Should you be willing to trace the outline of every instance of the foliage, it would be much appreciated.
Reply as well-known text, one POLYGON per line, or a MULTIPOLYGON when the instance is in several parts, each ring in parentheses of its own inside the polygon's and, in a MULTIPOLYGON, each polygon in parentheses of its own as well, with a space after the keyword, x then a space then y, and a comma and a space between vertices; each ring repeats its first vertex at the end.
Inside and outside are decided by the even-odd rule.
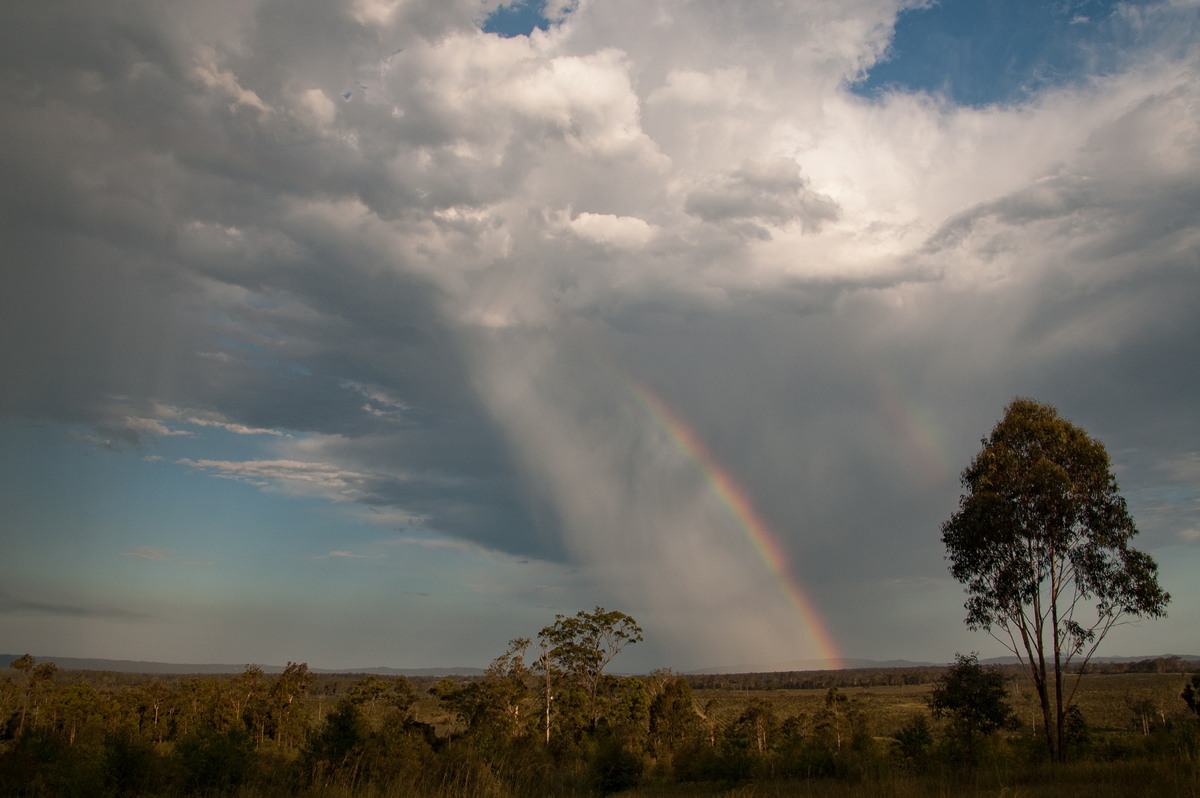
POLYGON ((929 698, 929 706, 935 717, 950 717, 952 737, 964 745, 968 762, 974 764, 976 760, 976 749, 981 739, 993 732, 1011 725, 1013 720, 1013 712, 1007 700, 1007 690, 1003 674, 995 669, 981 666, 976 655, 958 654, 954 665, 939 680, 929 698))
POLYGON ((699 734, 700 720, 695 708, 695 700, 687 681, 680 677, 672 679, 663 686, 660 693, 652 700, 649 710, 649 731, 652 750, 656 757, 669 763, 676 752, 699 734))
POLYGON ((633 618, 619 611, 610 611, 598 606, 591 612, 581 611, 574 616, 555 615, 555 623, 542 629, 537 635, 543 651, 539 664, 546 687, 546 736, 549 741, 550 702, 557 699, 563 705, 562 696, 553 696, 552 681, 557 678, 566 678, 568 686, 579 686, 587 695, 587 721, 593 728, 601 713, 601 687, 606 684, 604 669, 626 646, 643 640, 642 630, 633 618))
POLYGON ((924 714, 916 714, 894 735, 897 741, 897 750, 903 761, 918 766, 924 765, 928 760, 934 740, 928 720, 924 714))
POLYGON ((245 781, 250 772, 253 755, 252 739, 245 730, 235 729, 224 731, 205 729, 193 733, 181 740, 177 747, 177 757, 185 772, 187 788, 198 793, 223 792, 239 785, 245 781))
POLYGON ((1185 684, 1183 691, 1180 696, 1185 702, 1190 710, 1200 719, 1200 674, 1192 676, 1189 682, 1185 684))
POLYGON ((970 628, 986 630, 1026 663, 1040 700, 1048 751, 1061 762, 1066 756, 1066 721, 1077 680, 1064 687, 1064 679, 1074 658, 1085 665, 1110 629, 1125 617, 1161 617, 1170 596, 1159 587, 1154 559, 1129 546, 1137 531, 1120 494, 1103 445, 1060 417, 1053 407, 1028 399, 1015 399, 961 477, 965 492, 958 510, 941 528, 953 576, 965 585, 968 594, 966 622, 970 628))
POLYGON ((962 768, 964 745, 953 722, 929 724, 928 699, 949 682, 947 667, 796 675, 724 674, 715 689, 696 689, 693 677, 664 672, 600 680, 597 721, 591 722, 588 690, 563 673, 554 739, 548 746, 541 735, 538 675, 525 667, 525 648, 510 646, 483 676, 451 679, 315 674, 296 664, 274 675, 252 666, 234 676, 144 676, 49 669, 22 735, 15 735, 30 676, 38 665, 0 672, 0 707, 8 716, 9 739, 0 738, 0 794, 18 796, 119 795, 339 798, 493 798, 619 794, 626 796, 785 795, 841 796, 1049 795, 1199 795, 1200 729, 1181 697, 1180 671, 1188 662, 1137 664, 1127 671, 1082 676, 1074 750, 1088 759, 1041 771, 1032 719, 1039 710, 1027 673, 1016 666, 990 668, 1009 678, 1008 700, 1022 719, 1022 729, 993 736, 976 750, 981 767, 962 768), (812 682, 809 689, 768 689, 782 680, 812 682), (460 714, 442 696, 454 695, 470 710, 460 714), (280 716, 290 732, 272 733, 280 716))

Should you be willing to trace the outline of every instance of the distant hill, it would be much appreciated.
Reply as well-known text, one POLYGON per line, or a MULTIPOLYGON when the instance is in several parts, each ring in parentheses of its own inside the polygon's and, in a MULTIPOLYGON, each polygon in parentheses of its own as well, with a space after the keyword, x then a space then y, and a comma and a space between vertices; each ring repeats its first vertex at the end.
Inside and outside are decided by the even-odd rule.
POLYGON ((854 658, 842 660, 836 665, 826 660, 805 660, 788 662, 740 664, 705 668, 687 671, 685 675, 705 675, 751 673, 772 673, 818 671, 849 669, 872 669, 905 668, 936 666, 944 663, 918 662, 899 659, 879 661, 875 660, 854 658))
MULTIPOLYGON (((1126 656, 1101 656, 1093 657, 1089 662, 1093 664, 1112 663, 1136 663, 1149 661, 1178 659, 1188 662, 1200 662, 1200 655, 1189 655, 1162 654, 1158 655, 1126 656)), ((1014 656, 1005 656, 981 660, 982 664, 1003 665, 1019 664, 1019 660, 1014 656)))
MULTIPOLYGON (((935 662, 929 661, 912 661, 900 659, 878 660, 851 658, 842 660, 836 667, 827 660, 807 660, 788 662, 742 664, 705 668, 687 671, 685 675, 759 674, 768 673, 789 673, 814 671, 896 669, 931 667, 939 667, 952 664, 952 661, 935 662)), ((1188 662, 1200 662, 1200 655, 1173 655, 1169 654, 1122 657, 1095 657, 1090 661, 1094 664, 1111 663, 1134 663, 1175 658, 1188 662)), ((983 664, 1000 665, 1018 664, 1018 658, 1011 656, 981 660, 983 664)))
MULTIPOLYGON (((89 670, 149 674, 217 674, 240 673, 245 670, 247 664, 198 664, 116 660, 109 659, 42 656, 35 656, 37 662, 52 662, 63 670, 89 670)), ((420 669, 401 669, 382 667, 335 669, 309 667, 313 673, 340 674, 363 674, 417 676, 470 676, 484 674, 484 669, 469 667, 435 667, 420 669)), ((250 663, 258 666, 266 673, 278 673, 283 671, 285 666, 250 663)), ((3 654, 0 658, 0 666, 6 667, 21 655, 3 654)))
MULTIPOLYGON (((857 658, 842 660, 837 667, 825 660, 807 660, 788 662, 740 664, 690 670, 684 675, 750 674, 840 670, 900 669, 948 665, 950 662, 919 662, 900 659, 874 660, 857 658)), ((37 662, 53 662, 63 670, 87 670, 145 674, 234 674, 244 672, 246 664, 215 664, 175 663, 47 656, 35 656, 37 662)), ((486 671, 476 667, 437 667, 406 669, 383 667, 329 669, 309 666, 311 672, 325 674, 354 674, 417 677, 480 676, 486 671)), ((1200 655, 1167 655, 1159 655, 1093 658, 1092 663, 1133 663, 1177 657, 1188 662, 1200 662, 1200 655)), ((986 664, 1002 665, 1017 664, 1016 657, 1008 656, 981 660, 986 664)), ((285 666, 250 663, 258 666, 266 673, 281 673, 285 666)), ((20 655, 0 654, 0 667, 6 667, 20 655)))

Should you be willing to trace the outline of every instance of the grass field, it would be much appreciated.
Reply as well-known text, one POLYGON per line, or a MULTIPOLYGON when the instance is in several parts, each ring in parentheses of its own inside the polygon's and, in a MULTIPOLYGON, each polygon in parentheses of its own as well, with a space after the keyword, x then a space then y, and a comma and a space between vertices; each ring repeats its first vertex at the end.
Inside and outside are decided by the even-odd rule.
MULTIPOLYGON (((1124 674, 1085 674, 1081 680, 1076 700, 1090 728, 1098 734, 1116 732, 1148 732, 1153 726, 1188 720, 1189 712, 1179 696, 1188 677, 1181 674, 1128 673, 1124 674)), ((716 690, 694 690, 693 695, 704 714, 722 725, 732 722, 755 699, 768 699, 774 707, 777 718, 781 720, 790 716, 812 716, 823 707, 827 691, 823 689, 795 690, 716 690)), ((899 728, 915 714, 928 713, 927 700, 933 684, 892 686, 854 687, 839 690, 867 714, 873 734, 885 736, 899 728)), ((1023 726, 1035 732, 1039 724, 1040 712, 1032 686, 1026 678, 1015 676, 1009 678, 1011 704, 1023 726)))

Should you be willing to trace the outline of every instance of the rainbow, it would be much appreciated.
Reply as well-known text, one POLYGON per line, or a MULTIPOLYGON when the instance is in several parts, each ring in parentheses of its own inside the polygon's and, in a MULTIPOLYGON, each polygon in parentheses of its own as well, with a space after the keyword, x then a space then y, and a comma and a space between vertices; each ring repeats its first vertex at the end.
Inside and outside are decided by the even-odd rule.
POLYGON ((954 473, 953 459, 946 446, 939 426, 924 408, 911 398, 912 392, 903 390, 897 380, 881 375, 878 380, 878 398, 882 416, 901 441, 916 473, 931 484, 944 484, 954 473))
POLYGON ((815 606, 792 575, 786 556, 770 527, 758 513, 746 492, 726 469, 721 466, 695 432, 649 387, 626 375, 626 379, 636 400, 652 419, 664 429, 678 449, 698 465, 706 476, 713 490, 733 516, 765 564, 781 586, 797 613, 807 638, 815 644, 821 658, 835 668, 842 668, 842 658, 836 645, 815 606))

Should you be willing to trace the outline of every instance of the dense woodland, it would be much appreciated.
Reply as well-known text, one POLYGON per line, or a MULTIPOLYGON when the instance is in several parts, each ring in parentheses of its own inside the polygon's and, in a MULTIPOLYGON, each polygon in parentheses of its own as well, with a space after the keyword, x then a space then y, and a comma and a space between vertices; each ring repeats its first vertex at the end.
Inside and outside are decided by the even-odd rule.
POLYGON ((1199 795, 1200 675, 1186 672, 1198 664, 1174 658, 1092 666, 1078 698, 1068 764, 1049 764, 1039 742, 1036 703, 1019 667, 991 668, 962 658, 958 667, 682 676, 665 670, 641 676, 610 676, 603 668, 632 637, 609 648, 585 634, 573 665, 519 639, 481 677, 421 678, 315 674, 299 663, 271 675, 252 665, 236 676, 163 676, 64 670, 24 656, 0 673, 0 787, 6 795, 485 796, 580 795, 869 795, 1199 795))

